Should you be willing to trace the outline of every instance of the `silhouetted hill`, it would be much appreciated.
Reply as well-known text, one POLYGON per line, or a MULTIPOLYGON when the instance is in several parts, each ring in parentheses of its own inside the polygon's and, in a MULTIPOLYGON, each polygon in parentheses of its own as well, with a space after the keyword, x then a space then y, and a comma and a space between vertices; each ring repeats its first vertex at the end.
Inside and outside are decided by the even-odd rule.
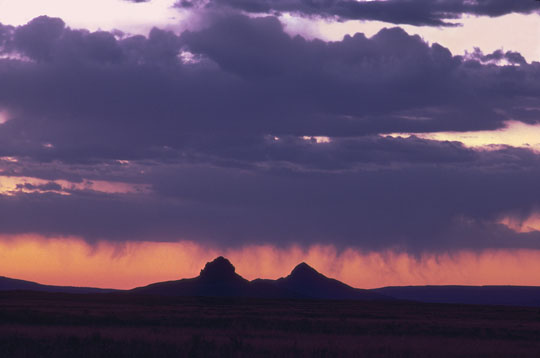
POLYGON ((239 275, 235 271, 235 267, 231 264, 229 260, 221 256, 210 262, 206 263, 205 267, 201 271, 199 277, 202 282, 210 283, 227 282, 244 282, 245 280, 239 275))
POLYGON ((276 285, 281 288, 299 295, 305 297, 316 299, 348 299, 371 300, 386 300, 390 299, 389 297, 366 290, 354 288, 334 279, 329 278, 323 275, 307 264, 303 262, 294 268, 289 276, 276 280, 276 285))
POLYGON ((15 279, 0 276, 0 291, 12 291, 16 290, 35 291, 49 292, 68 293, 77 293, 81 294, 92 293, 101 293, 112 292, 117 291, 112 289, 104 289, 85 287, 57 286, 48 285, 44 285, 34 282, 15 279))
POLYGON ((380 301, 395 300, 402 300, 432 303, 448 303, 489 305, 540 306, 540 287, 526 286, 414 286, 386 287, 368 290, 354 288, 334 279, 326 277, 305 263, 301 263, 294 268, 288 276, 276 280, 264 279, 247 280, 236 273, 234 266, 225 257, 219 257, 205 265, 198 276, 194 278, 156 283, 126 291, 83 287, 50 286, 28 281, 13 279, 0 276, 0 291, 12 291, 17 290, 82 294, 116 292, 121 293, 176 297, 202 296, 207 297, 232 297, 303 299, 374 300, 380 301))
POLYGON ((386 300, 388 297, 366 290, 355 289, 336 280, 328 278, 318 272, 305 263, 298 265, 289 276, 275 280, 268 280, 258 279, 251 281, 246 280, 236 273, 233 265, 226 258, 218 257, 213 261, 206 264, 198 277, 187 279, 157 283, 134 289, 130 292, 143 294, 181 296, 245 297, 272 298, 297 298, 330 299, 386 300))
POLYGON ((235 272, 234 266, 224 257, 218 257, 214 261, 207 263, 201 271, 199 276, 194 278, 155 283, 147 286, 135 288, 129 292, 143 294, 173 296, 199 296, 222 297, 249 297, 268 298, 291 297, 286 292, 282 292, 279 288, 263 280, 257 283, 253 283, 243 278, 235 272))
POLYGON ((530 286, 402 286, 400 287, 386 287, 370 290, 374 292, 394 297, 398 299, 435 303, 449 303, 493 305, 530 306, 540 306, 540 287, 530 286))

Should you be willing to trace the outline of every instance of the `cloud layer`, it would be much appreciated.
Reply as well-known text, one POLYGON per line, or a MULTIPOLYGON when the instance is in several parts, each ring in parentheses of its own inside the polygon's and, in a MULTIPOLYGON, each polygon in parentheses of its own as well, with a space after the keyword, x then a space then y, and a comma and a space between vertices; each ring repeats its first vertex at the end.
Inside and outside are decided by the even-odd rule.
MULTIPOLYGON (((505 217, 526 221, 539 207, 540 156, 527 148, 503 147, 479 150, 466 147, 462 143, 379 135, 385 133, 489 130, 502 127, 509 119, 535 125, 539 117, 540 63, 527 63, 519 53, 503 51, 455 56, 439 44, 429 44, 399 28, 384 29, 371 38, 358 34, 333 43, 288 36, 274 16, 252 18, 235 14, 211 14, 200 29, 177 34, 155 28, 148 36, 128 36, 119 32, 92 32, 67 28, 61 19, 40 17, 21 27, 0 26, 0 108, 5 119, 0 126, 0 167, 3 176, 39 178, 13 185, 0 198, 1 232, 7 234, 38 233, 42 235, 82 237, 87 240, 191 241, 224 246, 271 243, 278 246, 319 243, 376 250, 391 248, 420 251, 498 248, 539 248, 539 232, 517 233, 501 223, 505 217)), ((494 15, 499 2, 493 1, 473 5, 494 15)), ((440 4, 466 6, 459 1, 440 4)), ((511 9, 531 10, 524 5, 511 9)))
POLYGON ((203 1, 199 0, 181 0, 177 3, 177 7, 189 9, 202 6, 212 9, 221 9, 226 8, 252 13, 278 14, 284 12, 294 13, 302 16, 331 18, 339 20, 374 20, 397 24, 407 24, 419 26, 456 26, 455 22, 447 21, 457 19, 464 15, 486 16, 495 17, 514 13, 527 14, 539 11, 540 7, 535 1, 525 0, 437 0, 384 0, 368 1, 346 0, 219 0, 203 1))

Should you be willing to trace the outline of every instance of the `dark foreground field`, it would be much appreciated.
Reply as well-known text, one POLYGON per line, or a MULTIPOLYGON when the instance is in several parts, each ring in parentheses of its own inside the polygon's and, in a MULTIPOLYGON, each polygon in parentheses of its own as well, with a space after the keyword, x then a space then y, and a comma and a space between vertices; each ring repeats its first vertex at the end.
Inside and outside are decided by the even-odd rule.
POLYGON ((115 294, 82 295, 13 292, 0 294, 0 357, 342 357, 346 356, 367 357, 540 357, 540 308, 526 308, 385 302, 254 300, 194 298, 149 298, 115 294))

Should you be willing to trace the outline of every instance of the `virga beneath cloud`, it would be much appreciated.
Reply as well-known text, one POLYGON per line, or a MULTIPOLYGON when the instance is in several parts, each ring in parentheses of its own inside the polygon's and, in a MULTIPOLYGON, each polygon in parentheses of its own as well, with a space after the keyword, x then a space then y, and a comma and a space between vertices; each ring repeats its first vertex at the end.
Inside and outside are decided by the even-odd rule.
POLYGON ((208 12, 201 27, 177 34, 156 28, 146 36, 131 36, 114 32, 72 29, 59 18, 39 17, 23 26, 0 26, 0 106, 4 119, 0 125, 0 158, 2 176, 46 181, 37 183, 25 182, 16 193, 0 197, 0 214, 5 221, 1 232, 14 235, 36 233, 46 236, 77 236, 89 241, 188 241, 219 247, 240 247, 247 244, 302 245, 326 244, 370 250, 397 249, 410 252, 499 249, 534 249, 540 247, 539 232, 515 230, 502 222, 508 218, 524 222, 538 211, 539 154, 529 149, 505 146, 489 151, 470 148, 457 141, 380 137, 385 133, 410 133, 465 132, 503 128, 509 120, 532 125, 538 123, 540 63, 527 61, 518 53, 509 51, 456 56, 440 44, 429 44, 397 27, 382 30, 370 38, 360 33, 337 41, 308 40, 287 34, 275 16, 251 17, 231 12, 208 12), (63 180, 72 183, 103 183, 142 190, 93 190, 72 184, 68 196, 58 192, 63 180))

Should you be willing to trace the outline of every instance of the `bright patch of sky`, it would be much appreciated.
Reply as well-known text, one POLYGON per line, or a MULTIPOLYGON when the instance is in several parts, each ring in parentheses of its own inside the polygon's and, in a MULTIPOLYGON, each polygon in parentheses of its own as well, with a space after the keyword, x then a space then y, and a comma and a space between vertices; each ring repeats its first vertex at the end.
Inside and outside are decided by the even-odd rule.
POLYGON ((72 28, 84 28, 94 31, 99 29, 104 30, 110 30, 117 29, 125 32, 146 34, 153 27, 168 27, 179 23, 182 19, 182 13, 172 7, 176 0, 153 0, 148 2, 136 3, 122 0, 0 0, 0 23, 17 26, 22 25, 34 18, 43 15, 62 18, 72 28))
POLYGON ((510 121, 506 123, 506 127, 498 130, 488 131, 464 132, 447 132, 425 133, 394 133, 389 135, 395 137, 408 137, 412 135, 420 138, 443 141, 458 141, 470 147, 482 147, 502 145, 507 145, 517 147, 525 147, 530 148, 536 151, 540 151, 540 125, 531 125, 516 121, 510 121))
MULTIPOLYGON (((453 21, 462 25, 455 27, 438 27, 403 25, 399 25, 409 33, 419 35, 426 41, 430 43, 438 43, 450 49, 454 55, 462 55, 467 51, 472 52, 477 46, 486 54, 501 49, 520 52, 529 61, 540 61, 540 16, 534 15, 512 14, 494 18, 486 17, 465 16, 461 19, 453 21)), ((287 31, 292 34, 299 34, 312 38, 336 41, 340 40, 347 34, 352 35, 358 32, 364 33, 369 37, 386 27, 394 27, 398 25, 378 21, 366 21, 354 20, 341 22, 309 19, 284 14, 281 19, 286 25, 287 31)))
MULTIPOLYGON (((140 184, 135 184, 120 182, 114 182, 99 180, 84 180, 80 182, 72 182, 65 180, 59 180, 49 181, 37 178, 29 177, 5 176, 0 174, 0 195, 12 196, 21 193, 54 193, 64 195, 70 195, 70 191, 84 191, 88 190, 93 191, 110 194, 147 193, 150 189, 148 185, 140 184)), ((0 157, 0 161, 17 162, 17 159, 12 157, 0 157)))

